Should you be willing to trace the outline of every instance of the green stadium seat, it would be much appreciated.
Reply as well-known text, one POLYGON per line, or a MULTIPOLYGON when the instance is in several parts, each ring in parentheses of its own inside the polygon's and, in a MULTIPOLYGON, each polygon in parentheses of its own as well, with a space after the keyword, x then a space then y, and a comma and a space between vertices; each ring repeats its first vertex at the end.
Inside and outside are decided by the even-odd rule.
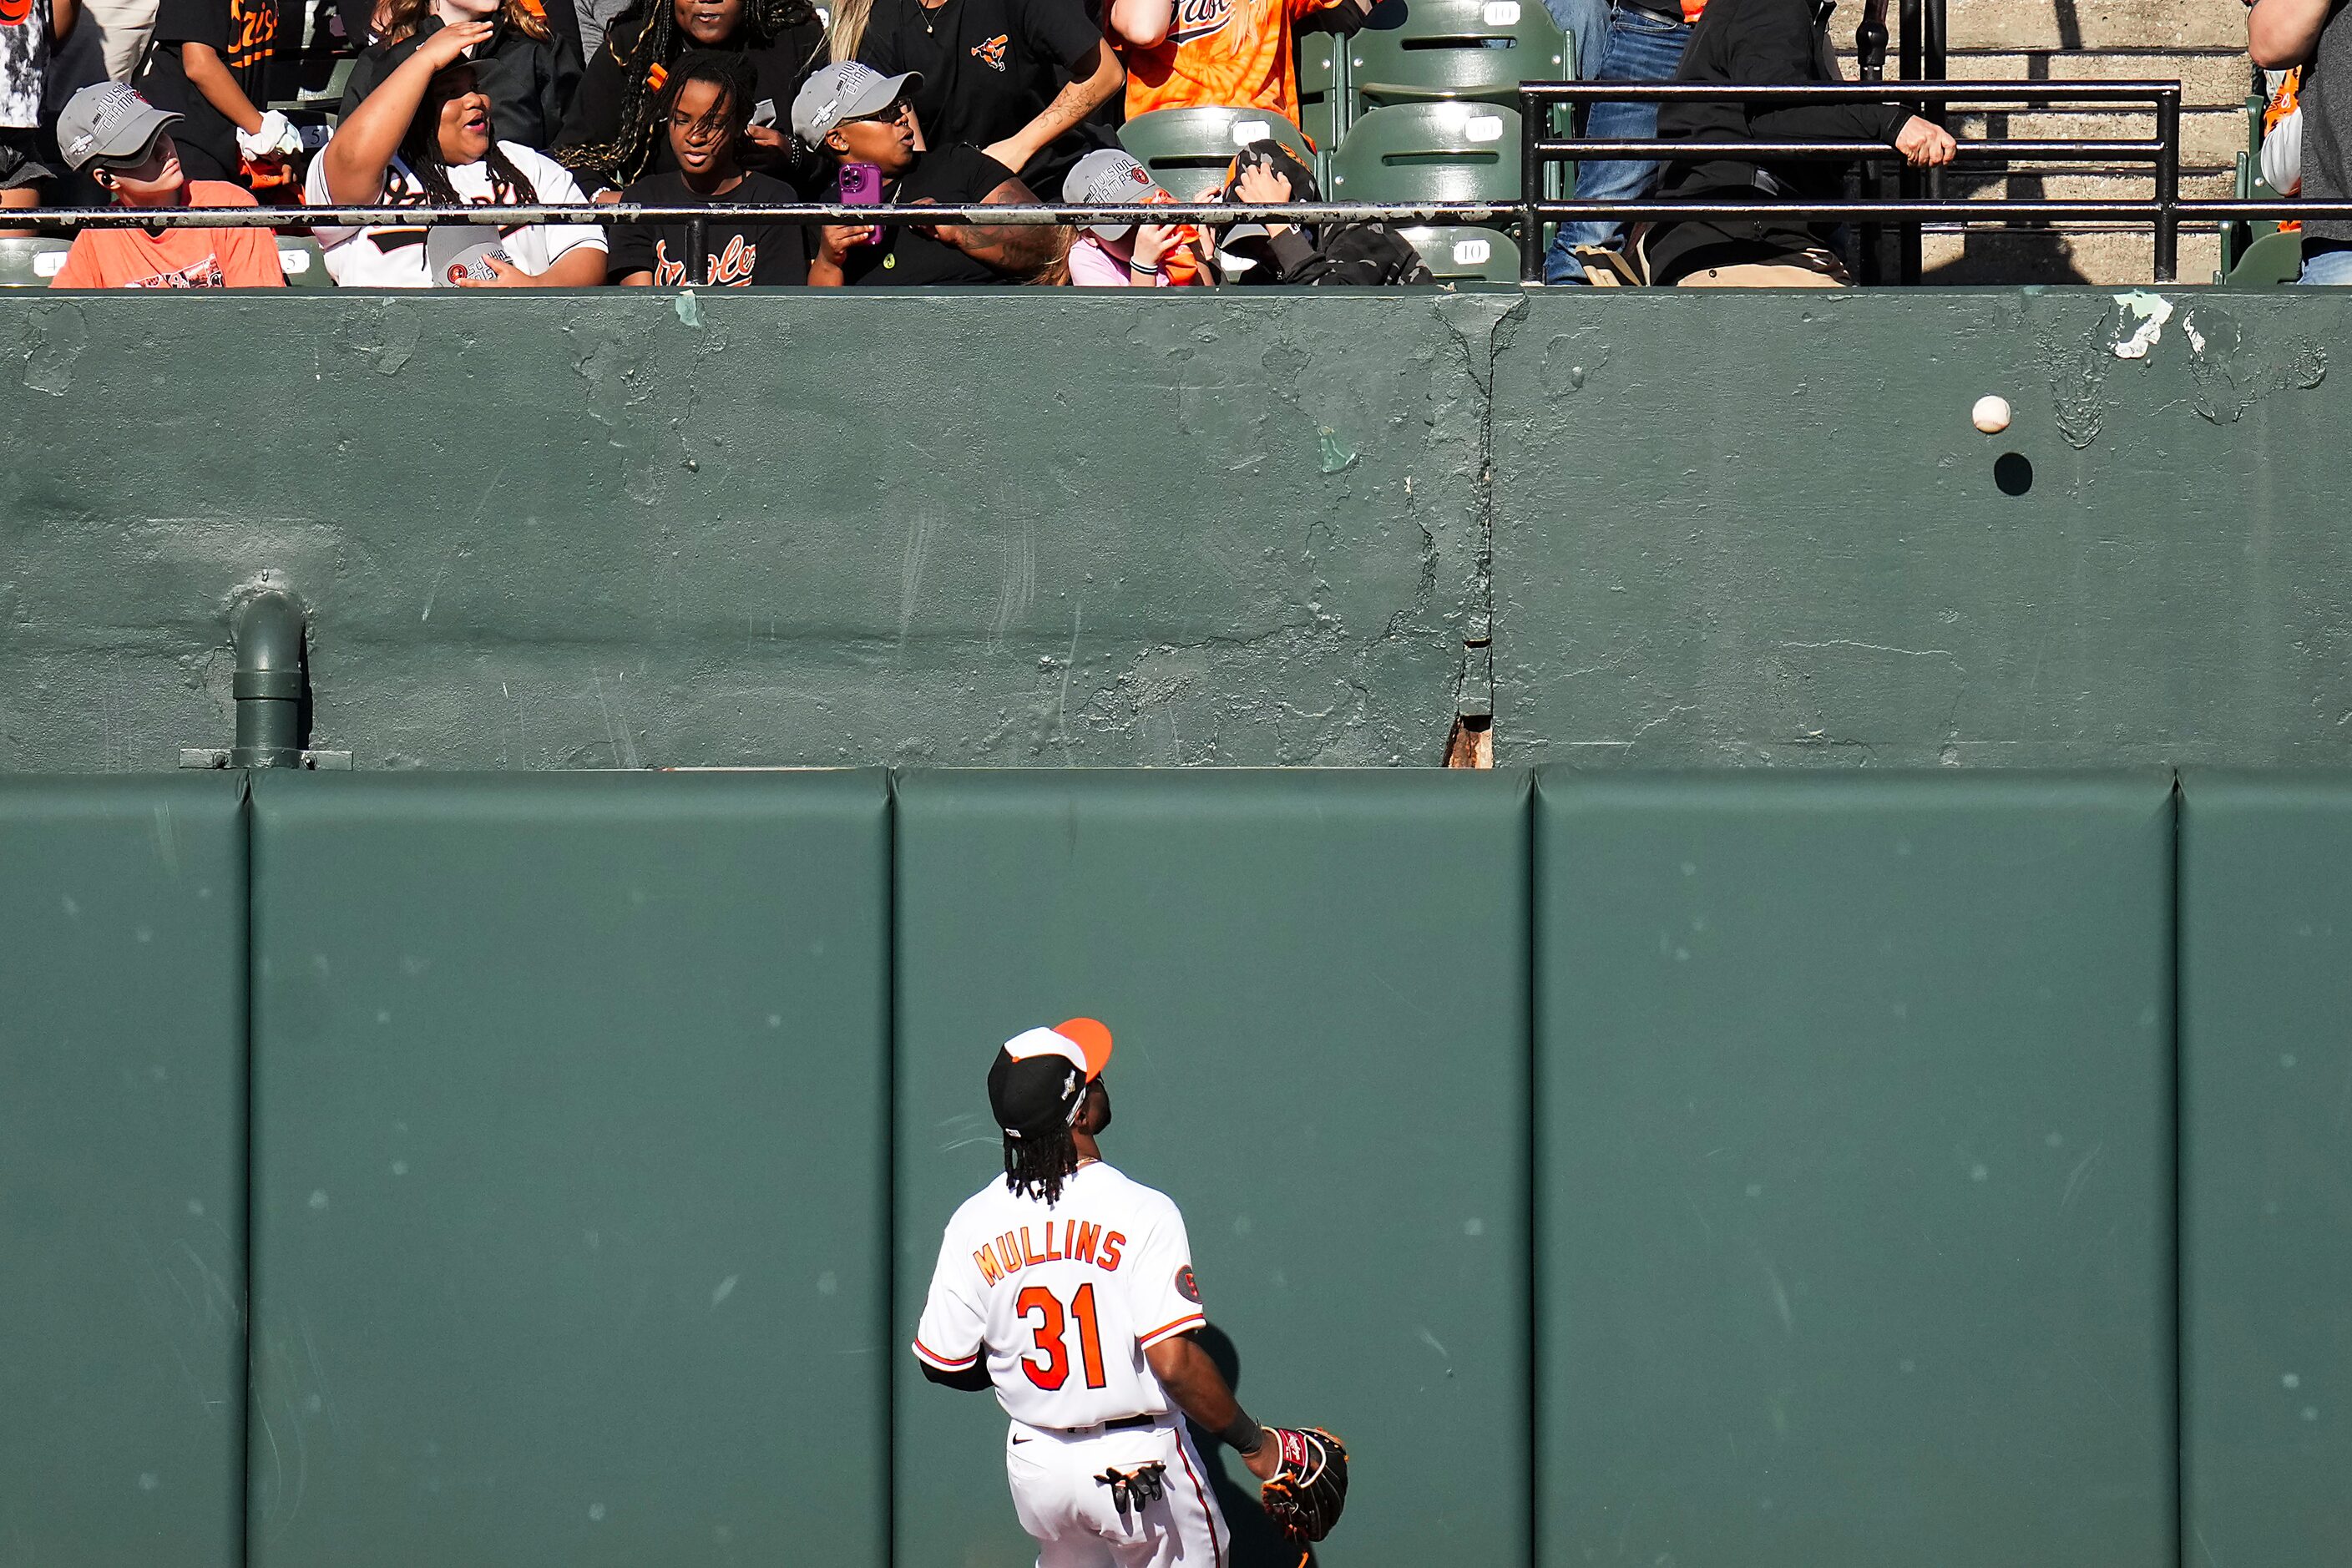
POLYGON ((1372 110, 1353 124, 1332 159, 1332 195, 1339 200, 1377 202, 1517 200, 1519 195, 1521 139, 1519 116, 1515 110, 1493 104, 1456 100, 1400 104, 1372 110))
MULTIPOLYGON (((1347 97, 1344 87, 1346 40, 1327 33, 1302 33, 1297 44, 1297 85, 1300 107, 1300 128, 1318 151, 1318 158, 1326 160, 1345 132, 1347 118, 1347 97)), ((1328 167, 1318 166, 1317 174, 1328 183, 1328 167)))
POLYGON ((1238 151, 1255 141, 1274 139, 1314 168, 1318 155, 1296 125, 1271 110, 1223 108, 1181 108, 1154 110, 1129 121, 1119 130, 1120 142, 1174 197, 1190 202, 1218 182, 1238 151))
POLYGON ((1415 249, 1439 282, 1482 281, 1514 284, 1519 279, 1520 250, 1514 237, 1497 229, 1466 226, 1431 226, 1402 228, 1398 231, 1415 249))
POLYGON ((68 240, 49 237, 0 237, 0 288, 47 288, 61 267, 70 246, 68 240))
POLYGON ((1573 49, 1539 0, 1392 0, 1375 12, 1367 26, 1349 39, 1348 69, 1353 112, 1360 115, 1380 105, 1442 99, 1477 100, 1516 107, 1521 82, 1570 79, 1573 76, 1573 49))
POLYGON ((2301 233, 2273 230, 2252 240, 2237 258, 2221 280, 2230 286, 2264 288, 2290 285, 2299 277, 2302 264, 2301 233))
POLYGON ((308 237, 279 235, 277 242, 286 285, 291 289, 328 289, 335 286, 325 268, 322 247, 314 239, 308 237))

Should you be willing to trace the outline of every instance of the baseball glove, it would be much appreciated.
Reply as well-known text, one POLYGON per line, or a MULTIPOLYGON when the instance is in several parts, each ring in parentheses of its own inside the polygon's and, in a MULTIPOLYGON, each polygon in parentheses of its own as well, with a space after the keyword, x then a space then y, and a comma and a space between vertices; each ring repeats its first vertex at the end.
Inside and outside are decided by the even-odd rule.
POLYGON ((1313 1542, 1324 1539, 1339 1520, 1344 1507, 1348 1485, 1347 1452, 1342 1443, 1327 1430, 1265 1427, 1266 1437, 1279 1444, 1279 1468, 1275 1476, 1263 1483, 1260 1500, 1266 1512, 1291 1541, 1313 1542))

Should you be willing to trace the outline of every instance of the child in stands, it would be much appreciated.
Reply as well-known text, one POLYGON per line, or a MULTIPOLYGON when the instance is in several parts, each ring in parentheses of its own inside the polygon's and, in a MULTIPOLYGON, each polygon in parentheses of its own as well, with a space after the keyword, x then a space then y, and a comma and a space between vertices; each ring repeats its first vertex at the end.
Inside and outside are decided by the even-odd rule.
POLYGON ((268 97, 265 83, 277 49, 279 26, 278 0, 161 0, 141 88, 154 104, 184 119, 178 142, 185 172, 192 180, 284 184, 289 162, 302 150, 299 135, 280 111, 256 107, 268 97))
MULTIPOLYGON (((1080 228, 1066 258, 1066 284, 1084 287, 1162 287, 1208 283, 1212 279, 1198 230, 1190 225, 1092 224, 1080 228)), ((1129 153, 1107 148, 1082 157, 1065 181, 1063 195, 1066 203, 1092 205, 1165 203, 1174 200, 1129 153)))
MULTIPOLYGON (((90 174, 120 206, 148 208, 255 206, 254 195, 237 185, 186 179, 171 129, 181 117, 159 110, 128 85, 108 82, 83 88, 69 100, 58 121, 58 137, 68 165, 90 174)), ((85 228, 79 231, 50 287, 63 289, 284 287, 274 234, 266 227, 165 228, 85 228)))
MULTIPOLYGON (((673 205, 715 203, 740 205, 792 203, 797 195, 782 182, 740 167, 739 151, 758 88, 755 68, 741 53, 697 51, 683 58, 670 75, 660 101, 677 171, 648 175, 626 186, 620 199, 630 204, 673 205)), ((733 287, 805 284, 810 249, 805 228, 799 224, 713 217, 704 224, 704 257, 698 272, 690 248, 692 226, 685 222, 612 225, 608 267, 611 279, 623 285, 668 287, 690 284, 733 287)))

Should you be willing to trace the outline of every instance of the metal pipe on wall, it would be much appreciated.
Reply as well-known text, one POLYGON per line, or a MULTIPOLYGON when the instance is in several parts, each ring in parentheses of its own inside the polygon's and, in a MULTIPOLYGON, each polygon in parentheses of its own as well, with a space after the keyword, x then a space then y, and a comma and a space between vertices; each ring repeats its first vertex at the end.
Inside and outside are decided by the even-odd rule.
POLYGON ((300 711, 304 691, 303 662, 304 613, 299 602, 280 591, 269 590, 257 594, 239 609, 234 624, 236 664, 233 680, 236 738, 227 762, 236 767, 300 766, 302 762, 300 711))

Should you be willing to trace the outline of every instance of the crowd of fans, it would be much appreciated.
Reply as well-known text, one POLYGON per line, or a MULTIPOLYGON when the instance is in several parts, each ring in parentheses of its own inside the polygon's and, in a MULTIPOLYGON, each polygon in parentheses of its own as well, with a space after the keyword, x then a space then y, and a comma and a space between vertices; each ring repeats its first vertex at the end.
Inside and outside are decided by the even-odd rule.
MULTIPOLYGON (((1374 0, 835 0, 829 20, 801 0, 336 0, 307 23, 355 58, 331 136, 268 107, 304 31, 303 0, 0 0, 0 204, 215 205, 581 205, 581 221, 519 226, 316 227, 330 277, 342 286, 937 285, 1008 282, 1176 288, 1223 282, 1390 284, 1428 281, 1430 273, 1401 235, 1381 222, 1195 225, 802 225, 715 216, 696 225, 596 221, 595 203, 889 205, 1152 202, 1176 199, 1118 145, 1121 120, 1163 108, 1227 106, 1298 120, 1296 34, 1362 27, 1374 0), (96 82, 61 80, 59 42, 91 28, 79 51, 96 82)), ((1836 81, 1824 5, 1810 0, 1682 0, 1676 12, 1630 0, 1547 0, 1595 78, 1738 83, 1836 81)), ((1563 226, 1544 264, 1550 281, 1842 286, 1846 279, 1822 228, 1769 218, 1741 222, 1563 226)), ((1923 167, 1954 156, 1950 135, 1892 105, 1766 106, 1724 102, 1598 106, 1585 130, 1597 137, 1880 140, 1923 167)), ((245 286, 281 282, 267 229, 85 228, 55 281, 61 287, 245 286)), ((1575 193, 1582 198, 1834 196, 1834 165, 1721 157, 1676 161, 1585 161, 1575 193)), ((1243 147, 1220 180, 1183 198, 1274 205, 1320 199, 1311 170, 1279 141, 1243 147)), ((2326 0, 2260 0, 2267 7, 2326 10, 2326 0)))

